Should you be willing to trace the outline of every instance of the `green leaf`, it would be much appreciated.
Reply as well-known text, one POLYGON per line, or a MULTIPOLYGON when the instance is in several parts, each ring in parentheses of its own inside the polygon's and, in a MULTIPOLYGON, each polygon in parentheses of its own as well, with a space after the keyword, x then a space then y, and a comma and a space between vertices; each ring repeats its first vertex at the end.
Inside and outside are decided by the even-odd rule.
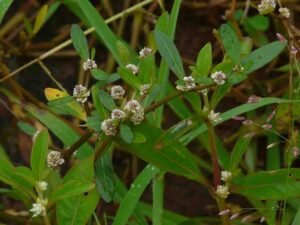
POLYGON ((231 154, 230 161, 230 171, 234 171, 238 166, 244 154, 248 149, 249 145, 251 141, 251 138, 249 137, 243 137, 243 136, 239 138, 235 144, 235 145, 231 154))
POLYGON ((19 121, 17 124, 20 129, 21 130, 25 133, 31 136, 33 136, 36 132, 37 131, 35 127, 34 127, 30 124, 25 122, 19 121))
POLYGON ((13 0, 4 0, 0 1, 0 25, 1 23, 3 18, 6 13, 6 12, 10 6, 12 4, 13 0))
POLYGON ((251 17, 247 17, 247 19, 246 19, 249 24, 250 25, 255 29, 261 31, 266 31, 269 27, 269 18, 266 16, 260 15, 256 15, 251 17))
POLYGON ((36 137, 33 145, 31 154, 30 163, 32 170, 34 175, 37 180, 42 180, 46 162, 49 139, 47 130, 44 129, 44 130, 39 131, 39 132, 36 137))
POLYGON ((299 181, 300 177, 300 169, 288 168, 290 169, 282 169, 271 171, 263 171, 252 174, 236 180, 233 182, 236 184, 234 188, 234 192, 250 198, 258 200, 267 200, 265 199, 274 200, 280 200, 300 197, 300 185, 299 181))
POLYGON ((95 177, 96 187, 99 192, 100 193, 102 198, 107 202, 111 202, 113 199, 115 191, 115 182, 114 178, 115 174, 113 168, 111 156, 111 153, 112 152, 108 151, 103 154, 103 156, 98 159, 95 164, 95 177))
POLYGON ((131 153, 136 155, 142 159, 161 169, 201 182, 203 182, 202 175, 197 166, 193 155, 184 147, 171 135, 152 125, 145 123, 141 124, 132 128, 134 132, 142 133, 146 138, 146 142, 142 143, 136 143, 128 144, 120 139, 116 139, 121 148, 131 153))
POLYGON ((83 32, 79 26, 75 24, 71 26, 71 38, 73 45, 75 49, 82 59, 87 60, 89 57, 89 50, 87 40, 83 32))
MULTIPOLYGON (((277 104, 290 103, 296 103, 300 101, 296 100, 292 100, 277 98, 271 97, 267 97, 269 98, 263 98, 259 101, 255 103, 247 103, 236 107, 227 111, 219 116, 223 119, 214 125, 216 125, 222 123, 230 119, 235 116, 239 115, 243 113, 251 111, 264 106, 267 105, 277 103, 277 104)), ((181 137, 179 141, 185 145, 186 145, 199 135, 207 130, 207 126, 205 125, 200 125, 202 126, 196 128, 190 132, 181 137)))
POLYGON ((196 68, 197 74, 195 75, 199 75, 205 77, 208 75, 212 65, 212 47, 210 43, 207 43, 200 51, 198 54, 196 64, 196 68))
POLYGON ((125 142, 129 144, 132 143, 133 139, 133 134, 131 128, 127 125, 122 123, 121 125, 120 123, 120 133, 121 137, 125 142))
POLYGON ((155 58, 153 54, 149 55, 145 58, 146 59, 141 60, 139 67, 139 72, 138 77, 141 82, 141 83, 145 84, 149 84, 153 83, 153 82, 156 78, 156 73, 155 58))
POLYGON ((121 60, 124 65, 126 65, 130 63, 130 53, 126 45, 121 41, 117 41, 116 46, 117 44, 117 50, 121 60))
POLYGON ((83 193, 87 192, 91 190, 95 187, 95 184, 91 182, 85 182, 79 181, 75 180, 77 181, 71 181, 63 183, 61 186, 57 187, 53 193, 51 195, 49 200, 53 201, 57 201, 62 199, 67 198, 74 196, 77 196, 83 193))
POLYGON ((94 178, 94 170, 93 157, 89 157, 85 159, 78 162, 77 163, 76 165, 72 167, 64 177, 63 180, 64 183, 76 180, 79 181, 92 181, 94 178))
POLYGON ((101 103, 100 99, 99 88, 97 88, 94 84, 92 87, 92 96, 95 107, 101 119, 102 120, 106 119, 108 117, 108 113, 101 103))
POLYGON ((86 225, 89 219, 96 207, 98 203, 100 195, 99 194, 95 188, 93 191, 86 195, 81 195, 73 197, 66 198, 57 202, 56 209, 57 221, 58 225, 86 225))
POLYGON ((178 78, 183 78, 185 74, 183 67, 183 66, 179 53, 171 38, 164 33, 157 30, 155 30, 155 37, 158 49, 162 57, 166 62, 171 70, 176 74, 178 78))
POLYGON ((108 48, 116 61, 117 61, 119 65, 124 65, 119 54, 117 47, 117 43, 118 39, 105 22, 98 12, 88 0, 75 0, 75 1, 81 10, 90 23, 91 26, 95 28, 96 33, 100 36, 104 43, 108 48))
POLYGON ((296 225, 300 224, 300 209, 299 207, 295 216, 291 225, 296 225))
POLYGON ((242 64, 243 64, 245 68, 247 68, 245 72, 248 74, 251 73, 256 70, 259 69, 270 62, 281 53, 286 46, 286 43, 283 43, 279 41, 275 41, 260 48, 255 50, 246 57, 243 59, 242 64), (245 66, 249 65, 249 67, 245 66))
POLYGON ((48 5, 44 5, 39 11, 36 18, 32 34, 33 35, 37 34, 43 25, 46 19, 47 14, 48 10, 48 5))
POLYGON ((92 69, 91 72, 92 76, 97 80, 106 80, 108 78, 108 74, 102 70, 98 69, 92 69))
POLYGON ((144 170, 140 173, 131 186, 130 190, 128 191, 126 195, 121 202, 120 206, 117 212, 114 220, 113 225, 126 225, 130 216, 135 208, 142 194, 151 180, 159 171, 158 169, 153 166, 149 165, 147 165, 144 170))
POLYGON ((240 57, 241 47, 240 42, 235 32, 229 25, 225 24, 223 24, 220 28, 220 35, 222 39, 225 50, 228 55, 236 65, 239 65, 240 63, 240 57))
POLYGON ((139 89, 141 85, 141 83, 137 76, 135 75, 129 70, 123 67, 119 67, 118 69, 118 73, 125 82, 134 88, 138 90, 139 90, 139 89))
POLYGON ((100 101, 104 107, 111 111, 112 111, 117 108, 113 99, 108 93, 103 90, 99 90, 99 97, 100 101))

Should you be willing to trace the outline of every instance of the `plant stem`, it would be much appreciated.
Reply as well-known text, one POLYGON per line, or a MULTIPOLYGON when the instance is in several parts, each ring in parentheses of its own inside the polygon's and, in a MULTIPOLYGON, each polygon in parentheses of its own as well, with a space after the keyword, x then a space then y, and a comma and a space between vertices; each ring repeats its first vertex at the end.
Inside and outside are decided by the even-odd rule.
POLYGON ((214 129, 212 123, 209 121, 208 120, 207 126, 209 138, 210 147, 211 151, 211 156, 213 171, 214 187, 217 188, 217 187, 220 183, 221 179, 220 178, 220 172, 218 162, 218 158, 216 148, 216 141, 214 129))
MULTIPOLYGON (((169 95, 154 103, 145 109, 145 113, 147 113, 154 110, 155 109, 166 103, 175 98, 183 95, 187 92, 175 91, 175 92, 169 95)), ((203 90, 210 87, 214 86, 214 84, 210 84, 210 85, 201 86, 197 86, 197 87, 189 91, 188 92, 195 92, 203 90)))
MULTIPOLYGON (((9 78, 13 77, 14 76, 23 70, 32 65, 39 62, 39 61, 44 59, 58 51, 72 44, 72 43, 71 39, 68 40, 51 49, 43 54, 37 58, 31 61, 12 72, 7 76, 1 79, 0 78, 0 83, 3 82, 9 78)), ((152 0, 146 0, 144 1, 139 3, 115 15, 111 17, 104 21, 107 23, 107 24, 112 22, 120 18, 121 18, 127 14, 137 10, 145 5, 149 4, 150 3, 154 1, 152 0)), ((95 31, 95 27, 91 27, 84 32, 85 35, 87 35, 95 31)))
POLYGON ((110 143, 111 139, 110 137, 106 137, 101 143, 98 147, 95 152, 94 161, 95 163, 98 160, 107 146, 110 143))

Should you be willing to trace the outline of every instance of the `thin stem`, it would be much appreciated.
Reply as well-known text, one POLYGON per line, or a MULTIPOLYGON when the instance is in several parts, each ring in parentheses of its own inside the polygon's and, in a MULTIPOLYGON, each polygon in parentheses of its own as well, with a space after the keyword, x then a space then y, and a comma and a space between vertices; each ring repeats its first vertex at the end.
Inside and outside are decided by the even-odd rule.
MULTIPOLYGON (((175 92, 169 95, 154 103, 145 109, 145 113, 147 113, 154 110, 155 109, 163 105, 173 99, 180 96, 184 95, 187 92, 176 91, 175 92)), ((214 84, 210 84, 210 85, 201 86, 197 86, 197 87, 189 91, 190 92, 195 92, 203 90, 210 87, 214 86, 214 84)))
MULTIPOLYGON (((72 44, 72 42, 70 39, 66 41, 55 47, 56 48, 51 49, 43 54, 37 58, 31 61, 17 69, 4 78, 0 79, 0 83, 3 82, 9 78, 13 77, 14 76, 23 70, 32 65, 44 59, 58 51, 72 44)), ((108 24, 120 18, 121 18, 127 14, 137 10, 145 5, 146 5, 152 2, 154 0, 146 0, 133 6, 111 17, 104 21, 108 24)), ((91 27, 84 32, 85 35, 87 35, 95 31, 95 27, 91 27)))
POLYGON ((208 121, 207 126, 209 138, 210 147, 211 151, 211 156, 213 171, 214 187, 217 188, 221 181, 220 176, 220 172, 218 163, 218 159, 216 147, 216 141, 215 134, 214 130, 213 125, 210 121, 208 121))
POLYGON ((101 143, 98 147, 95 152, 94 161, 95 162, 99 159, 97 158, 101 158, 100 157, 109 143, 110 143, 111 139, 110 137, 106 137, 101 143))

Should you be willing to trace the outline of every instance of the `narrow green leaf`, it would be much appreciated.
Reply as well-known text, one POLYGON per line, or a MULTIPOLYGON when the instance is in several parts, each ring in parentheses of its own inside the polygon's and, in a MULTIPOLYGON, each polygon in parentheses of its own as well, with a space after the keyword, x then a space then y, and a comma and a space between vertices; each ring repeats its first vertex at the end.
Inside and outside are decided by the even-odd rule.
POLYGON ((122 123, 121 125, 120 123, 120 133, 121 137, 125 142, 130 144, 131 142, 132 144, 133 138, 133 134, 131 128, 127 125, 122 123))
POLYGON ((99 90, 100 92, 99 88, 97 88, 94 84, 92 87, 92 95, 93 101, 95 105, 97 111, 101 119, 102 120, 106 119, 108 117, 108 113, 101 103, 99 95, 99 90))
POLYGON ((113 225, 126 225, 141 196, 144 191, 151 180, 159 171, 158 169, 153 166, 149 165, 145 167, 145 168, 138 176, 131 186, 130 190, 128 191, 126 195, 121 202, 120 206, 117 212, 114 220, 113 225))
POLYGON ((240 57, 241 47, 240 42, 234 30, 228 25, 227 24, 223 24, 220 28, 220 35, 222 39, 225 50, 228 55, 233 61, 236 65, 239 65, 240 63, 240 57))
POLYGON ((20 130, 21 130, 25 133, 31 136, 33 136, 36 132, 37 131, 35 127, 34 127, 30 124, 25 122, 19 121, 17 124, 20 130))
POLYGON ((117 44, 117 50, 119 54, 121 60, 124 65, 126 65, 130 63, 130 53, 128 49, 125 44, 121 41, 117 41, 116 46, 117 44))
POLYGON ((1 1, 0 2, 0 25, 1 23, 3 18, 6 12, 10 6, 12 4, 13 0, 3 0, 1 1))
POLYGON ((178 78, 183 78, 185 74, 183 67, 183 66, 179 53, 171 38, 164 33, 157 30, 155 30, 155 37, 158 50, 163 58, 166 62, 171 70, 176 74, 178 78))
POLYGON ((139 90, 139 89, 141 85, 141 83, 138 77, 135 75, 129 70, 123 67, 119 67, 118 69, 118 73, 125 82, 134 88, 138 90, 139 90))
POLYGON ((208 75, 212 65, 212 47, 210 43, 207 43, 200 51, 198 54, 197 58, 196 65, 197 74, 195 74, 196 76, 199 75, 205 77, 208 75))
POLYGON ((30 163, 32 170, 34 175, 37 180, 42 180, 46 162, 47 154, 48 147, 49 141, 48 133, 46 129, 40 131, 39 132, 36 137, 33 145, 31 154, 30 163))
POLYGON ((164 172, 160 172, 154 177, 153 182, 153 208, 152 219, 153 225, 162 225, 163 223, 163 214, 164 196, 164 185, 165 187, 164 179, 165 181, 164 177, 165 173, 164 172))
POLYGON ((92 69, 91 72, 92 76, 97 80, 106 80, 108 78, 108 74, 102 70, 98 69, 92 69))
POLYGON ((48 10, 48 5, 44 5, 39 11, 36 18, 32 34, 33 35, 37 34, 43 25, 46 20, 46 18, 48 10))
POLYGON ((153 54, 150 55, 145 58, 146 59, 141 60, 139 67, 139 72, 138 77, 141 82, 141 83, 145 84, 149 84, 154 83, 152 82, 156 79, 155 72, 156 74, 155 58, 153 54))
POLYGON ((270 62, 281 53, 286 46, 286 43, 283 43, 279 41, 275 41, 260 48, 255 50, 246 57, 243 59, 242 64, 247 68, 246 72, 247 74, 251 73, 256 70, 259 69, 270 62))
POLYGON ((62 199, 67 198, 74 196, 77 196, 81 194, 89 191, 93 189, 95 186, 96 185, 91 182, 73 181, 68 182, 64 183, 61 186, 57 187, 53 193, 51 195, 49 200, 53 201, 57 201, 62 199))
POLYGON ((75 24, 71 26, 71 38, 73 45, 75 49, 82 59, 87 60, 89 57, 89 50, 87 40, 83 32, 79 26, 75 24))
POLYGON ((251 139, 251 138, 242 136, 242 137, 239 138, 235 144, 235 145, 231 154, 230 161, 230 170, 233 171, 237 168, 244 154, 247 150, 249 146, 251 139))
POLYGON ((116 107, 115 103, 112 97, 108 93, 103 90, 99 90, 99 97, 100 101, 103 105, 106 108, 111 111, 114 111, 112 110, 116 109, 116 107))

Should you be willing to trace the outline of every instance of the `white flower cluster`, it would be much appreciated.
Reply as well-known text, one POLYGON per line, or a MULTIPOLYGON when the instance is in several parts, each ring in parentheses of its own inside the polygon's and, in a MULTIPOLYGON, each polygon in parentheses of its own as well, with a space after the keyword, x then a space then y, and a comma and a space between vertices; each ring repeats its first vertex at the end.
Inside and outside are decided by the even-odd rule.
POLYGON ((47 200, 42 200, 44 199, 37 198, 36 202, 32 204, 32 208, 29 211, 33 213, 33 216, 31 217, 35 217, 40 215, 45 216, 46 214, 46 206, 48 202, 47 200))
POLYGON ((220 117, 220 113, 215 113, 213 110, 209 113, 208 118, 209 120, 214 123, 218 122, 223 118, 220 117))
POLYGON ((141 122, 144 118, 144 110, 143 108, 138 101, 133 99, 127 102, 124 108, 125 111, 131 114, 130 116, 130 120, 136 125, 140 124, 141 122))
POLYGON ((76 85, 73 90, 73 96, 76 100, 78 102, 84 104, 87 100, 90 95, 90 91, 88 91, 86 87, 80 84, 81 85, 76 85))
POLYGON ((114 119, 120 120, 126 117, 127 114, 125 114, 127 113, 119 109, 114 109, 111 114, 111 118, 114 119))
POLYGON ((232 178, 232 173, 229 171, 221 171, 221 180, 225 182, 227 182, 231 180, 232 178))
POLYGON ((111 91, 111 95, 113 99, 122 99, 125 94, 125 91, 122 86, 118 85, 114 85, 113 87, 112 85, 111 91))
POLYGON ((149 93, 150 85, 151 84, 144 84, 142 85, 141 85, 139 89, 140 93, 140 95, 142 95, 143 96, 148 94, 149 93))
POLYGON ((227 78, 226 74, 221 71, 216 71, 218 72, 213 72, 215 73, 211 74, 211 77, 217 85, 223 85, 225 82, 227 78))
POLYGON ((44 181, 41 181, 37 182, 37 189, 41 191, 43 191, 47 190, 48 183, 44 181))
POLYGON ((117 120, 115 120, 110 118, 105 120, 101 123, 101 128, 104 133, 108 136, 114 136, 117 132, 118 127, 118 123, 117 120))
POLYGON ((219 198, 226 199, 230 193, 229 194, 228 186, 224 185, 218 185, 217 187, 216 194, 219 198))
POLYGON ((276 7, 276 3, 275 0, 262 0, 260 4, 258 6, 258 10, 260 14, 267 14, 273 12, 276 7))
POLYGON ((291 14, 290 15, 290 10, 289 9, 285 7, 281 7, 280 9, 279 7, 279 12, 281 16, 287 19, 289 18, 291 14))
POLYGON ((127 63, 126 68, 132 72, 134 74, 138 74, 139 70, 139 69, 136 65, 132 64, 128 64, 127 63))
POLYGON ((92 69, 97 68, 97 65, 95 61, 91 59, 87 59, 83 64, 83 70, 85 71, 90 70, 92 69))
POLYGON ((48 154, 47 159, 47 164, 50 169, 54 170, 59 169, 59 167, 66 161, 63 158, 61 153, 57 151, 52 151, 48 154))
POLYGON ((182 85, 177 85, 176 88, 177 90, 182 91, 189 91, 195 88, 196 86, 194 80, 195 79, 191 76, 187 76, 183 78, 184 84, 182 85))
POLYGON ((148 47, 144 47, 144 48, 140 50, 139 54, 140 58, 145 58, 152 53, 152 49, 148 47))

